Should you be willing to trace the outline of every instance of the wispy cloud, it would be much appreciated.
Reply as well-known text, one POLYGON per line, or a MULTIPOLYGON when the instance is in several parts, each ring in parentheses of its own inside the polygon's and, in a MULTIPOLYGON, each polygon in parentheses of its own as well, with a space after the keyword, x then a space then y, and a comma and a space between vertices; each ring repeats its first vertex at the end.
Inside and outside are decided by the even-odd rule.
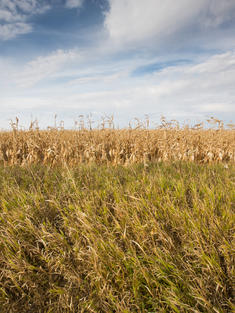
POLYGON ((66 3, 65 4, 67 8, 80 8, 82 5, 84 1, 85 0, 66 0, 66 3))
POLYGON ((70 63, 76 59, 77 61, 80 56, 78 52, 74 50, 58 50, 48 55, 43 57, 39 57, 31 61, 24 66, 21 70, 16 72, 12 78, 18 86, 20 86, 24 88, 28 88, 33 86, 37 83, 44 79, 50 79, 54 75, 58 73, 65 65, 70 63))
MULTIPOLYGON (((86 62, 86 71, 73 71, 73 77, 68 78, 67 66, 71 66, 78 56, 70 52, 59 51, 44 59, 38 59, 32 62, 21 78, 24 76, 24 83, 16 88, 14 97, 6 94, 0 98, 1 107, 12 116, 12 112, 24 112, 32 109, 39 118, 44 114, 44 120, 46 112, 51 115, 58 113, 64 118, 68 117, 72 118, 75 114, 98 111, 122 116, 122 123, 126 124, 131 117, 148 114, 154 118, 159 118, 161 114, 181 120, 185 118, 198 119, 203 119, 208 115, 218 114, 216 116, 229 120, 235 113, 235 94, 234 90, 235 70, 235 52, 231 51, 223 54, 217 54, 200 61, 194 61, 194 63, 178 64, 163 68, 159 71, 133 77, 131 74, 134 67, 139 68, 141 60, 133 61, 129 66, 124 63, 111 72, 108 64, 102 63, 96 66, 97 75, 94 74, 94 68, 86 62), (49 82, 38 88, 26 88, 28 83, 32 83, 34 76, 49 82), (51 83, 48 79, 52 76, 63 78, 63 72, 67 80, 63 84, 51 83)), ((142 67, 146 63, 142 60, 142 67)))
MULTIPOLYGON (((33 15, 42 14, 49 10, 51 7, 47 0, 0 0, 0 40, 7 40, 12 39, 20 35, 29 33, 33 31, 33 25, 29 20, 33 15)), ((70 9, 77 8, 81 7, 83 3, 83 0, 66 0, 65 7, 70 9)))
POLYGON ((8 40, 16 37, 19 35, 25 34, 31 32, 33 28, 31 24, 27 21, 32 15, 41 14, 47 11, 50 7, 46 1, 42 0, 19 0, 21 1, 15 0, 1 0, 0 5, 0 23, 1 21, 0 30, 0 40, 8 40))
POLYGON ((32 27, 30 24, 19 22, 15 23, 9 23, 4 25, 0 25, 0 40, 8 40, 14 38, 19 35, 26 34, 32 31, 32 27))

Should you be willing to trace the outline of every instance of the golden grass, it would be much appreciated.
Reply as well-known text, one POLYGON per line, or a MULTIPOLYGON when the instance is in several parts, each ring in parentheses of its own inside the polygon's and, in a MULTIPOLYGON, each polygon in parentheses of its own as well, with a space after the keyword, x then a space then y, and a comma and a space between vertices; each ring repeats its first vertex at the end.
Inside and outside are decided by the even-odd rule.
POLYGON ((74 168, 51 167, 42 165, 22 167, 15 166, 0 168, 0 313, 152 313, 231 313, 235 310, 233 288, 234 266, 234 252, 235 164, 229 164, 227 168, 220 164, 210 164, 202 165, 190 162, 180 162, 168 163, 160 162, 144 167, 142 163, 126 166, 115 166, 82 164, 74 168))
POLYGON ((214 119, 212 121, 217 122, 217 129, 210 129, 202 128, 202 123, 197 125, 193 128, 186 127, 180 128, 177 124, 167 123, 163 118, 161 127, 154 129, 143 128, 139 124, 136 128, 120 129, 113 129, 111 123, 107 129, 104 124, 102 129, 86 129, 83 123, 79 130, 66 130, 62 127, 58 128, 49 128, 46 130, 39 130, 39 128, 31 126, 28 131, 18 129, 18 121, 12 124, 13 130, 9 132, 0 132, 0 161, 5 165, 49 164, 52 165, 75 165, 79 163, 100 163, 117 165, 118 164, 129 164, 142 162, 146 164, 150 162, 173 161, 193 161, 201 163, 219 162, 230 163, 235 163, 235 129, 224 129, 221 121, 214 119))

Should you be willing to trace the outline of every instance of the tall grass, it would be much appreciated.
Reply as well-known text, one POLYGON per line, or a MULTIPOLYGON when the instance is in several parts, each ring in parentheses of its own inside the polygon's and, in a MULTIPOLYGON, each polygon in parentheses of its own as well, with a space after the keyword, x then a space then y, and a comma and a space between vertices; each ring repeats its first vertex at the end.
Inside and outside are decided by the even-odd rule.
MULTIPOLYGON (((112 313, 157 312, 161 313, 176 312, 232 313, 234 309, 233 300, 232 278, 234 273, 234 248, 235 164, 228 164, 227 169, 221 164, 201 165, 190 162, 178 162, 166 163, 158 162, 147 167, 142 164, 136 164, 125 167, 90 164, 79 165, 73 168, 51 167, 41 165, 20 167, 0 167, 0 247, 1 251, 0 264, 0 312, 44 313, 49 312, 97 312, 112 313)), ((78 133, 61 133, 57 131, 32 133, 23 133, 16 134, 22 139, 22 144, 35 147, 35 142, 41 141, 43 145, 50 146, 52 142, 57 143, 67 138, 72 142, 71 146, 75 149, 77 144, 83 145, 85 141, 78 133)), ((107 145, 125 138, 130 146, 134 136, 138 143, 149 135, 150 148, 154 133, 141 132, 139 137, 136 133, 120 132, 121 139, 110 131, 95 133, 86 133, 87 146, 91 147, 93 141, 106 139, 107 145)), ((225 140, 231 140, 231 134, 221 133, 225 140)), ((212 140, 210 131, 205 140, 212 140)), ((10 139, 11 134, 5 134, 10 139)))

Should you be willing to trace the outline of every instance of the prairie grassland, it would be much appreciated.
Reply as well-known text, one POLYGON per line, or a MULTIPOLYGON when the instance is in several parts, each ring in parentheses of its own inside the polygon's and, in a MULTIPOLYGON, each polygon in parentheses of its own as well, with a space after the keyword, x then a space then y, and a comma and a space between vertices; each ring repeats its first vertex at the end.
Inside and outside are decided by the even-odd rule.
POLYGON ((20 165, 37 164, 62 165, 76 165, 80 163, 116 164, 126 164, 168 161, 194 161, 199 163, 222 162, 226 163, 235 162, 235 129, 225 129, 219 120, 214 119, 213 122, 218 122, 217 129, 208 129, 202 128, 200 123, 193 128, 186 127, 180 128, 177 124, 172 126, 172 123, 168 123, 163 119, 161 128, 155 129, 149 129, 145 128, 140 125, 133 129, 113 129, 111 123, 109 128, 95 129, 87 129, 83 126, 78 130, 66 130, 62 127, 43 130, 31 126, 28 131, 19 130, 17 122, 12 124, 13 130, 9 132, 0 132, 0 162, 6 165, 20 165))
POLYGON ((91 312, 114 313, 155 312, 164 313, 177 312, 232 313, 235 309, 233 299, 234 253, 235 165, 230 163, 225 169, 224 164, 199 164, 191 162, 180 162, 164 163, 160 162, 151 164, 147 167, 142 164, 110 166, 93 164, 81 164, 74 168, 53 167, 42 165, 0 167, 0 247, 1 251, 0 266, 0 312, 8 313, 37 313, 91 312))

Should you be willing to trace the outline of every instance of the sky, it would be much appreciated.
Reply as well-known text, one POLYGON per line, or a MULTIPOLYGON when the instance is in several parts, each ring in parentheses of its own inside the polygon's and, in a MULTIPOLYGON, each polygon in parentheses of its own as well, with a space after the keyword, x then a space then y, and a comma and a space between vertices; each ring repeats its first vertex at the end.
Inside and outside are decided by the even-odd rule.
POLYGON ((80 115, 91 116, 95 122, 103 117, 114 115, 114 119, 118 127, 128 126, 129 122, 134 123, 135 118, 143 119, 148 115, 152 123, 159 123, 161 116, 183 122, 187 121, 197 123, 213 116, 226 122, 235 122, 235 0, 86 0, 0 0, 0 129, 9 129, 10 121, 18 117, 21 126, 26 127, 36 118, 42 128, 53 125, 55 114, 58 122, 63 120, 65 127, 72 128, 80 115))

